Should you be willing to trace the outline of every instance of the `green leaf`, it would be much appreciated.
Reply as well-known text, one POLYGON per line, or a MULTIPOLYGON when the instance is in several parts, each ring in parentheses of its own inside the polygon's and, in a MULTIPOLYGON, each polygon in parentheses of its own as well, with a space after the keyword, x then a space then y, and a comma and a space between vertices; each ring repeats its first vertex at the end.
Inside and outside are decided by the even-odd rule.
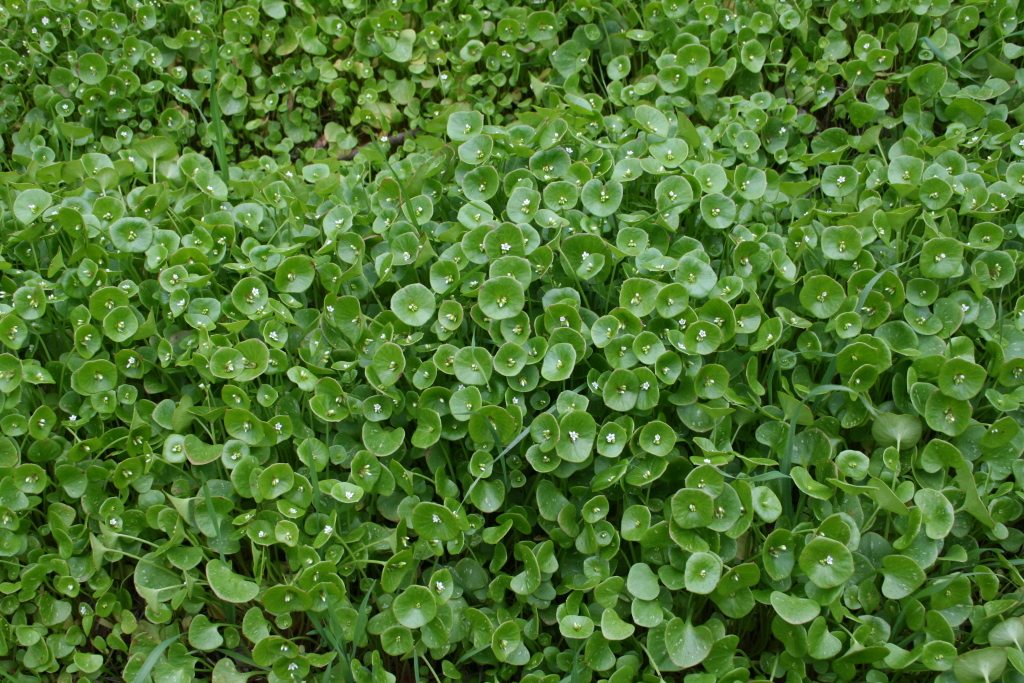
POLYGON ((820 588, 832 588, 843 585, 854 574, 854 563, 853 556, 849 549, 841 543, 832 539, 823 537, 816 537, 805 545, 799 556, 799 566, 810 579, 812 583, 820 588))
POLYGON ((632 565, 629 570, 627 579, 626 586, 630 593, 641 600, 655 600, 658 596, 660 592, 659 582, 657 576, 646 563, 638 563, 632 565))
POLYGON ((434 296, 427 287, 417 283, 406 286, 398 291, 391 297, 391 309, 402 322, 414 327, 419 327, 427 323, 433 318, 436 305, 434 296))
POLYGON ((665 648, 672 662, 677 666, 684 669, 692 667, 704 661, 710 653, 713 645, 713 636, 708 626, 700 626, 694 627, 689 620, 685 621, 678 617, 674 617, 665 627, 665 648))
POLYGON ((594 631, 595 626, 593 620, 588 617, 581 615, 566 615, 559 620, 559 631, 565 638, 575 640, 584 639, 589 638, 594 631))
POLYGON ((772 591, 770 598, 771 604, 782 619, 791 624, 803 624, 811 621, 817 617, 820 612, 820 607, 814 601, 789 595, 780 591, 772 591))
POLYGON ((720 559, 717 555, 707 552, 698 552, 693 554, 686 560, 685 579, 686 590, 692 593, 707 595, 714 591, 718 585, 722 572, 722 564, 720 559))
POLYGON ((30 224, 43 214, 52 204, 52 195, 44 190, 37 188, 31 188, 20 193, 14 201, 13 208, 14 216, 23 224, 30 224))
POLYGON ((901 599, 910 595, 924 583, 926 577, 924 572, 918 564, 912 558, 901 555, 889 555, 883 559, 883 565, 882 572, 885 578, 882 587, 882 594, 891 599, 901 599))
POLYGON ((259 585, 233 572, 227 564, 220 560, 209 560, 206 567, 206 576, 210 587, 220 599, 233 603, 245 603, 253 600, 259 592, 259 585))
POLYGON ((437 606, 433 594, 425 587, 418 585, 411 585, 395 598, 392 607, 396 618, 401 625, 411 629, 421 628, 433 619, 437 611, 437 606))
POLYGON ((189 643, 198 650, 209 651, 215 650, 223 644, 224 640, 217 628, 209 619, 206 615, 200 614, 193 618, 189 626, 188 635, 189 643))
POLYGON ((459 525, 454 513, 444 506, 429 502, 421 502, 412 509, 412 524, 417 534, 426 539, 436 539, 444 541, 451 541, 456 539, 460 531, 459 525))

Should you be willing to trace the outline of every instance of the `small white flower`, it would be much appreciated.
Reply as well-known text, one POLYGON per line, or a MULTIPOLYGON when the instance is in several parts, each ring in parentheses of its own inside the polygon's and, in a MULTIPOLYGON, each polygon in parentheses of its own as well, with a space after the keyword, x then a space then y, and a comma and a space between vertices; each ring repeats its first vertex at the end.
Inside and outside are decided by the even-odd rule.
POLYGON ((433 514, 432 517, 432 522, 436 524, 441 523, 441 519, 437 514, 433 514))
POLYGON ((330 525, 326 525, 323 530, 324 535, 325 534, 331 534, 333 531, 333 527, 330 525))
POLYGON ((69 418, 70 421, 76 421, 78 420, 78 416, 76 415, 70 415, 69 418))
POLYGON ((375 413, 380 413, 383 407, 379 404, 373 404, 373 409, 375 413))
POLYGON ((606 437, 606 442, 610 444, 615 443, 616 441, 616 435, 613 433, 609 433, 606 437))
POLYGON ((579 437, 578 433, 574 431, 570 431, 569 434, 570 439, 572 442, 576 442, 579 437))
POLYGON ((500 246, 502 253, 506 253, 511 250, 511 245, 507 243, 502 243, 500 246))
POLYGON ((642 390, 646 391, 649 390, 650 386, 649 382, 645 381, 641 386, 642 390))
POLYGON ((435 588, 438 593, 444 592, 445 588, 444 583, 440 581, 436 581, 435 584, 435 588))

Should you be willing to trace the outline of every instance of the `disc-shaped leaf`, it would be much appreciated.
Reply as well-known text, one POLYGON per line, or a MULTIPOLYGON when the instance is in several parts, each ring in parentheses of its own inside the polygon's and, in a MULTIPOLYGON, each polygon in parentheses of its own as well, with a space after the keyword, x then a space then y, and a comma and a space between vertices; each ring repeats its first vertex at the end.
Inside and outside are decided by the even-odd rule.
POLYGON ((500 320, 514 317, 522 310, 525 304, 525 294, 522 284, 514 277, 500 276, 487 279, 480 288, 478 299, 482 311, 491 319, 500 320))
POLYGON ((963 250, 963 245, 954 238, 946 237, 937 237, 929 240, 922 247, 919 259, 921 274, 927 278, 942 279, 951 277, 957 273, 962 266, 963 250))
POLYGON ((522 642, 522 637, 520 629, 518 625, 515 621, 506 621, 493 631, 491 642, 492 650, 498 660, 504 662, 516 651, 522 642))
POLYGON ((802 305, 814 315, 819 318, 826 319, 831 317, 838 311, 845 297, 843 289, 837 282, 827 275, 816 275, 806 280, 800 292, 800 300, 802 305))
POLYGON ((396 344, 389 342, 379 347, 374 355, 371 365, 378 381, 384 386, 389 386, 395 383, 401 376, 405 368, 405 358, 400 347, 396 344))
POLYGON ((697 396, 707 400, 713 400, 719 398, 725 394, 729 388, 730 377, 728 371, 722 366, 717 364, 703 365, 694 377, 694 385, 697 396))
POLYGON ((718 193, 722 193, 728 186, 728 179, 724 169, 719 164, 709 163, 696 168, 693 172, 693 176, 696 180, 701 192, 707 195, 718 193))
POLYGON ((852 553, 844 544, 826 537, 816 537, 805 546, 799 557, 799 566, 815 585, 821 588, 831 588, 843 585, 854 573, 854 563, 852 553))
POLYGON ((969 425, 972 413, 971 405, 967 400, 956 399, 946 395, 939 391, 933 391, 926 400, 924 413, 925 421, 931 429, 952 436, 957 436, 963 433, 969 425))
POLYGON ((257 277, 247 277, 239 281, 232 290, 231 297, 232 302, 237 309, 245 315, 253 315, 265 307, 269 299, 269 288, 257 277))
POLYGON ((135 334, 139 327, 139 322, 135 314, 131 308, 127 307, 119 307, 111 310, 103 319, 103 327, 105 335, 116 342, 123 342, 129 339, 135 334))
POLYGON ((619 293, 619 305, 625 308, 638 317, 643 317, 650 314, 656 306, 658 287, 654 281, 644 278, 630 278, 623 283, 619 293))
POLYGON ((735 202, 729 197, 720 193, 704 195, 700 202, 701 215, 706 223, 713 229, 724 230, 733 224, 737 211, 735 202))
POLYGON ((558 343, 550 346, 545 355, 541 368, 541 376, 545 379, 551 381, 561 381, 569 378, 575 366, 577 359, 576 351, 570 343, 558 343))
POLYGON ((83 363, 72 375, 72 388, 78 393, 85 395, 98 394, 105 391, 111 391, 117 386, 117 371, 115 366, 107 360, 94 360, 83 363))
POLYGON ((391 310, 402 322, 413 327, 419 327, 426 324, 433 318, 436 306, 436 302, 434 296, 427 287, 417 282, 406 286, 399 290, 392 296, 390 304, 391 310))
POLYGON ((597 427, 595 419, 590 413, 580 410, 574 410, 565 414, 559 421, 560 438, 556 446, 556 451, 559 457, 571 463, 577 463, 584 462, 591 455, 597 434, 597 427))
POLYGON ((552 211, 558 212, 567 211, 574 208, 578 201, 579 195, 579 191, 577 187, 574 183, 567 181, 555 181, 547 185, 543 191, 543 198, 544 206, 552 211))
POLYGON ((947 396, 955 399, 966 400, 974 397, 981 391, 987 375, 983 367, 962 358, 953 358, 944 363, 939 373, 938 384, 940 391, 947 396))
POLYGON ((464 163, 472 165, 478 165, 486 163, 491 154, 493 147, 493 139, 488 135, 484 134, 480 134, 472 137, 461 144, 458 148, 459 159, 464 163))
POLYGON ((751 495, 753 508, 756 514, 763 520, 767 522, 774 522, 782 513, 783 509, 780 501, 774 491, 765 486, 757 486, 752 491, 751 495))
POLYGON ((656 135, 663 138, 667 138, 669 134, 669 123, 667 118, 664 113, 651 106, 642 104, 638 106, 634 109, 634 116, 639 127, 646 132, 656 135))
POLYGON ((953 190, 947 181, 942 178, 936 177, 932 177, 924 180, 917 191, 922 204, 932 211, 937 211, 943 208, 948 203, 952 196, 953 190))
POLYGON ((294 474, 290 466, 286 463, 276 463, 261 472, 257 480, 257 485, 261 495, 267 499, 275 499, 290 491, 294 482, 294 474))
POLYGON ((745 199, 752 201, 759 199, 765 194, 768 185, 765 172, 757 167, 741 165, 734 170, 733 183, 738 194, 745 199))
POLYGON ((313 283, 316 273, 313 262, 308 257, 296 255, 284 260, 277 268, 275 274, 275 288, 280 292, 298 293, 306 291, 313 283))
POLYGON ((410 629, 402 625, 395 625, 386 629, 380 636, 382 649, 388 654, 396 657, 409 653, 415 646, 416 640, 410 629))
POLYGON ((224 413, 224 422, 226 430, 232 437, 252 446, 258 445, 263 440, 263 430, 262 423, 249 412, 241 409, 230 409, 224 413))
POLYGON ((854 192, 859 182, 859 173, 854 167, 846 165, 837 165, 826 168, 823 172, 821 178, 821 190, 827 197, 844 197, 854 192))
POLYGON ((493 197, 500 187, 500 183, 497 172, 493 166, 480 166, 463 176, 462 185, 463 191, 468 199, 478 201, 486 201, 493 197))
POLYGON ((909 75, 907 83, 912 91, 923 98, 930 98, 936 95, 941 90, 947 79, 946 69, 942 65, 933 62, 920 65, 913 69, 909 75))
POLYGON ((51 194, 39 188, 30 188, 20 193, 14 201, 13 207, 13 215, 23 224, 28 224, 32 222, 41 215, 45 210, 51 206, 53 200, 51 194))
POLYGON ((849 225, 829 226, 823 231, 820 244, 823 252, 827 259, 842 261, 853 261, 860 255, 862 248, 862 238, 860 232, 856 227, 849 225))
POLYGON ((610 179, 606 184, 596 179, 592 179, 583 186, 580 197, 585 209, 595 216, 602 217, 610 216, 618 210, 623 197, 623 189, 621 183, 610 179))
POLYGON ((683 346, 689 353, 704 356, 714 353, 723 341, 723 334, 720 327, 709 321, 702 320, 688 326, 683 338, 683 346))
POLYGON ((564 638, 576 640, 589 638, 594 631, 595 626, 593 620, 587 616, 579 615, 566 615, 559 620, 559 629, 564 638))
POLYGON ((685 288, 690 296, 697 299, 706 297, 716 285, 718 277, 709 264, 692 253, 688 253, 681 258, 675 274, 675 280, 685 288))
POLYGON ((541 194, 529 187, 516 186, 512 191, 506 204, 506 210, 510 219, 517 223, 528 223, 532 221, 541 207, 541 194))
POLYGON ((486 349, 466 346, 460 349, 454 355, 453 369, 457 379, 461 382, 471 385, 485 385, 489 380, 493 371, 493 360, 486 349))
POLYGON ((655 189, 655 195, 658 210, 664 214, 678 214, 692 204, 694 197, 693 188, 689 182, 681 176, 676 175, 667 177, 659 182, 655 189))
POLYGON ((400 624, 410 629, 420 628, 432 620, 437 612, 437 605, 433 593, 425 587, 420 585, 410 585, 393 600, 392 607, 395 617, 400 624))
POLYGON ((116 248, 122 251, 133 253, 143 253, 153 244, 154 230, 152 225, 146 218, 126 216, 112 223, 109 228, 110 239, 116 248))
POLYGON ((447 132, 450 139, 454 141, 463 142, 478 134, 482 131, 484 122, 482 113, 475 111, 453 112, 449 117, 447 123, 447 132))
POLYGON ((703 490, 692 488, 683 488, 671 497, 671 508, 673 520, 683 529, 692 529, 704 527, 712 522, 714 509, 714 499, 703 490))
POLYGON ((690 555, 686 562, 685 575, 685 587, 688 592, 706 595, 711 593, 717 587, 722 574, 722 563, 718 556, 709 552, 698 552, 690 555))
POLYGON ((418 535, 426 539, 435 539, 445 541, 451 541, 456 539, 460 532, 459 525, 454 513, 444 506, 429 502, 421 502, 414 507, 412 513, 413 527, 418 535))
POLYGON ((665 423, 660 421, 653 421, 648 423, 640 430, 639 441, 640 447, 646 452, 659 457, 667 456, 672 450, 676 442, 676 435, 673 429, 665 423))

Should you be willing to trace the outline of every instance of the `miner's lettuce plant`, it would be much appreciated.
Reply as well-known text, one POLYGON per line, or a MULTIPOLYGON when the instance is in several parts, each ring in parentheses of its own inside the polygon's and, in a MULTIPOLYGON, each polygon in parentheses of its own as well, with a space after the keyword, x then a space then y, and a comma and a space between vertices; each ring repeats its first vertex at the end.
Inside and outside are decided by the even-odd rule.
POLYGON ((1024 282, 1021 278, 1024 111, 1015 2, 589 2, 148 2, 8 0, 0 9, 0 652, 4 679, 352 683, 523 681, 527 683, 743 683, 747 680, 990 683, 1024 678, 1024 458, 1024 282))

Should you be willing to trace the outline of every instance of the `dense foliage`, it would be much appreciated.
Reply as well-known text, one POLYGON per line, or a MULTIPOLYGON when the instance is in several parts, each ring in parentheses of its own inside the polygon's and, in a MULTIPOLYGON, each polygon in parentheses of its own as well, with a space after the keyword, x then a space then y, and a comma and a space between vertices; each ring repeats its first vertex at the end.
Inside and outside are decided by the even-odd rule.
POLYGON ((4 0, 0 8, 0 669, 4 681, 289 682, 744 683, 748 680, 984 683, 1024 681, 1024 503, 1024 283, 1019 275, 1024 235, 1024 74, 1015 0, 604 1, 126 0, 4 0))

